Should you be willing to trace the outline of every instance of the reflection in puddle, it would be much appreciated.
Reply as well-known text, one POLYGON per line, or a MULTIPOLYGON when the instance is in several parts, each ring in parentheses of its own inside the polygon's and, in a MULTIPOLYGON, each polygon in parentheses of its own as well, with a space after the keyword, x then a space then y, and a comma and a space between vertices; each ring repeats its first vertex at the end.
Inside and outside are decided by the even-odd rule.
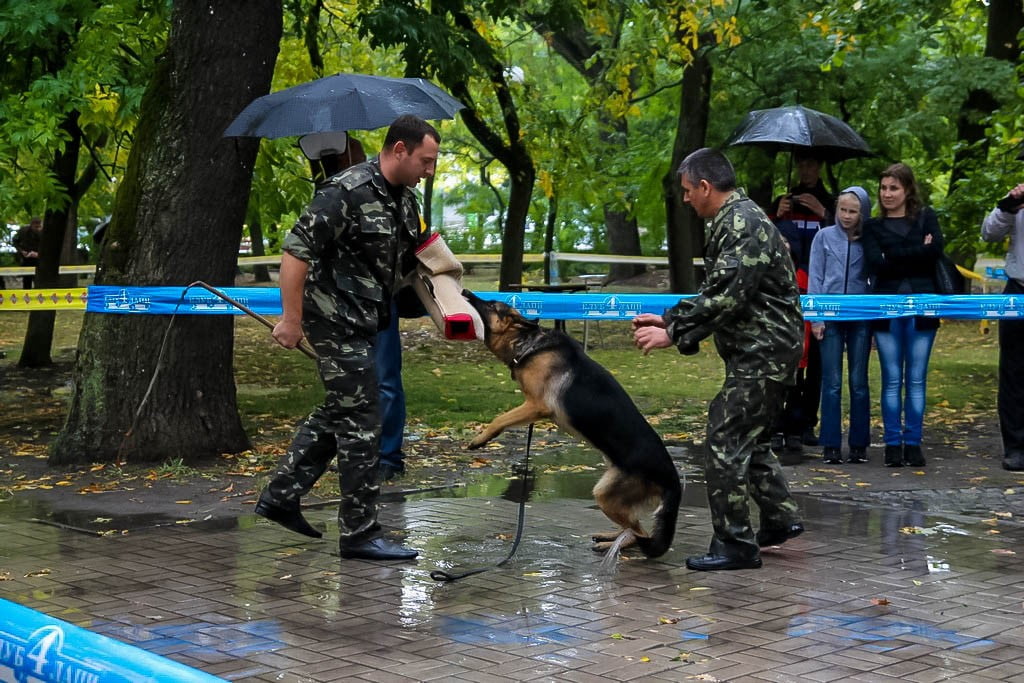
POLYGON ((487 621, 450 616, 443 616, 436 618, 434 628, 437 633, 457 642, 469 644, 495 644, 540 645, 552 643, 567 644, 578 642, 580 638, 564 633, 575 627, 552 622, 544 618, 533 615, 515 615, 509 616, 495 615, 495 621, 487 621))
MULTIPOLYGON (((531 470, 524 476, 520 460, 510 464, 508 472, 499 474, 468 472, 466 480, 450 488, 410 492, 402 496, 403 500, 412 501, 440 498, 500 498, 513 502, 524 500, 539 501, 557 499, 591 499, 593 487, 606 469, 601 454, 590 446, 573 442, 563 442, 531 451, 531 470)), ((685 448, 676 446, 670 449, 684 483, 691 482, 700 474, 699 468, 691 462, 692 454, 685 448)), ((704 504, 703 488, 697 504, 704 504)))
POLYGON ((867 644, 872 651, 883 652, 903 647, 912 641, 907 638, 922 639, 944 645, 953 645, 956 650, 992 645, 993 641, 950 631, 919 622, 903 620, 897 617, 882 617, 851 615, 828 612, 814 612, 807 615, 796 616, 791 621, 786 634, 791 637, 798 637, 829 630, 852 642, 867 644))

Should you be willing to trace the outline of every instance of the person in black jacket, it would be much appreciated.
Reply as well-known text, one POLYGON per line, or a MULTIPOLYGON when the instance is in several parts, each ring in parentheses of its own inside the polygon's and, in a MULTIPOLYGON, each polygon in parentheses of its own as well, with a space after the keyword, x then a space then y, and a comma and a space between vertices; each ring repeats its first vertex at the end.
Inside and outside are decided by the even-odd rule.
MULTIPOLYGON (((896 163, 885 169, 880 176, 878 197, 882 215, 865 222, 863 244, 868 267, 873 274, 874 294, 898 294, 937 293, 934 275, 937 261, 943 253, 944 241, 935 212, 922 204, 912 170, 906 164, 896 163)), ((872 323, 882 371, 882 412, 884 427, 884 465, 890 467, 908 466, 919 467, 926 465, 921 446, 928 362, 939 324, 939 318, 918 316, 877 320, 872 323)))
MULTIPOLYGON (((805 295, 812 241, 820 229, 834 223, 836 199, 826 188, 821 178, 823 161, 812 149, 794 153, 799 182, 790 188, 788 193, 775 199, 770 216, 788 243, 801 286, 801 293, 805 295)), ((803 446, 818 446, 818 439, 815 435, 821 396, 822 377, 819 341, 807 332, 804 357, 795 386, 788 392, 782 413, 773 427, 772 446, 779 453, 784 447, 786 454, 783 464, 797 464, 803 446)))

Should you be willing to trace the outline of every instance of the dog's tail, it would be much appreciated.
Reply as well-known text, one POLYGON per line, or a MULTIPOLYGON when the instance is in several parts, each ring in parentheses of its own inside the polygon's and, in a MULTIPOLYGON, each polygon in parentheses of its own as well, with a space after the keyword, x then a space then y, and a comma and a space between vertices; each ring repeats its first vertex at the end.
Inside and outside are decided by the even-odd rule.
POLYGON ((661 556, 669 549, 674 536, 682 494, 678 474, 662 488, 660 504, 654 513, 654 527, 649 537, 636 537, 637 545, 647 557, 652 558, 661 556))

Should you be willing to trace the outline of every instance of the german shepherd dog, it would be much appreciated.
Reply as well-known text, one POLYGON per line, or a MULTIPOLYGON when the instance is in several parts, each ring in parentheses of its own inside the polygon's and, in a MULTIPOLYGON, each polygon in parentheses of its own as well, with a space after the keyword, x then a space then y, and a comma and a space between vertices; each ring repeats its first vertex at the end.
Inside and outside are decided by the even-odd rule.
POLYGON ((507 428, 544 419, 551 419, 562 429, 587 441, 603 453, 608 468, 592 491, 600 510, 621 530, 593 535, 595 552, 638 546, 647 557, 657 557, 667 552, 674 535, 681 495, 680 476, 660 437, 641 414, 628 394, 606 369, 586 355, 580 344, 561 331, 545 329, 502 302, 486 301, 464 289, 463 295, 482 317, 487 348, 510 369, 512 378, 521 386, 525 403, 496 417, 468 444, 470 449, 480 448, 507 428), (655 505, 653 532, 649 535, 641 527, 640 514, 655 505))

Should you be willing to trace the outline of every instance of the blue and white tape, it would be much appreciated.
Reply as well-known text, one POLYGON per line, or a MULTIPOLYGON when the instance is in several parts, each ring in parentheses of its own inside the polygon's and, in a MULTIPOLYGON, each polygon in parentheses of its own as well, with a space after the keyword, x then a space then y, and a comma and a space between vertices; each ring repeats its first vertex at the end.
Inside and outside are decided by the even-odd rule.
POLYGON ((160 656, 59 620, 9 601, 0 599, 0 681, 9 682, 135 683, 141 681, 152 683, 213 683, 222 679, 160 656))
MULTIPOLYGON (((948 295, 916 295, 803 295, 802 302, 805 318, 814 321, 836 321, 916 316, 969 319, 1024 318, 1024 296, 996 294, 948 295)), ((682 297, 674 294, 498 292, 476 292, 481 298, 501 301, 515 308, 527 317, 554 320, 630 320, 641 313, 661 314, 682 297)), ((130 314, 244 314, 239 309, 203 289, 193 288, 183 296, 181 287, 126 287, 92 286, 88 290, 87 311, 97 313, 130 314)), ((280 294, 277 288, 234 288, 222 288, 223 293, 262 315, 281 315, 280 294)))

